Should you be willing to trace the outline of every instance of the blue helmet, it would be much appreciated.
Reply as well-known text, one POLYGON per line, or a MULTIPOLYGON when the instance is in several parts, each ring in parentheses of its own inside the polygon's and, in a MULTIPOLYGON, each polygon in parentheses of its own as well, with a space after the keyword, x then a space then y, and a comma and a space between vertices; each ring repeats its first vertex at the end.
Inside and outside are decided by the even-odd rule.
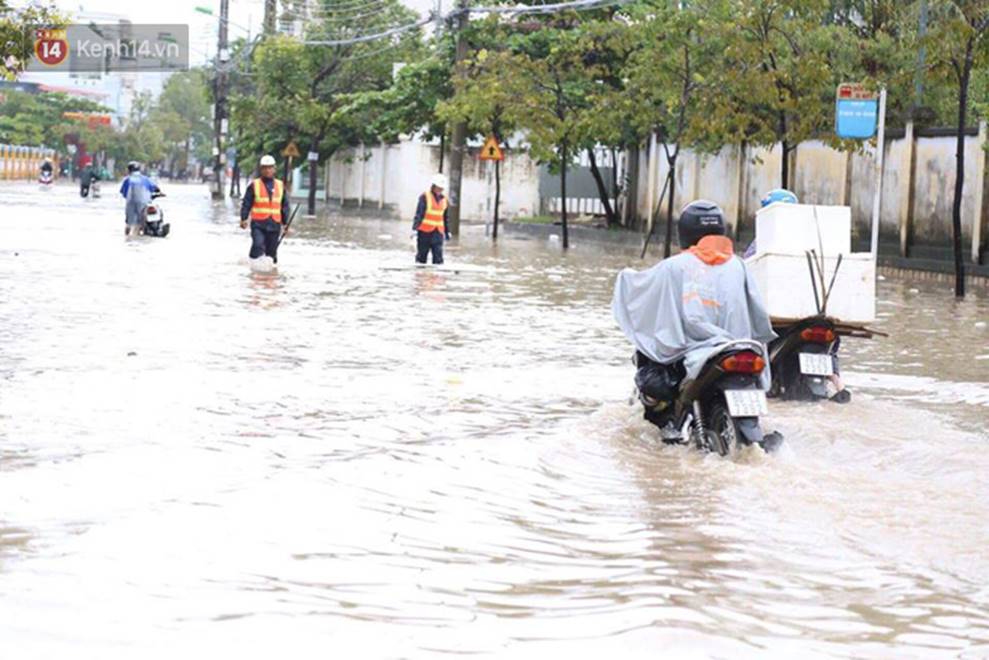
POLYGON ((769 191, 762 199, 761 202, 761 207, 765 207, 776 202, 797 204, 799 201, 796 195, 788 190, 780 188, 769 191))

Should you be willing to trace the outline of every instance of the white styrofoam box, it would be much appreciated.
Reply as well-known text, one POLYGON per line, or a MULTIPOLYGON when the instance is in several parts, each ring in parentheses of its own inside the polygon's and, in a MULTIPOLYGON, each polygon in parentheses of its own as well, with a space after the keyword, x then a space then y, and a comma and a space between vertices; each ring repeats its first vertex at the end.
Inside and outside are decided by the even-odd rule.
MULTIPOLYGON (((753 275, 770 316, 775 318, 798 319, 816 315, 817 311, 809 267, 805 255, 757 254, 746 261, 746 265, 753 275)), ((850 323, 869 323, 875 321, 875 295, 876 265, 870 253, 854 253, 844 255, 827 304, 826 314, 839 320, 850 323)), ((825 257, 824 262, 825 285, 830 285, 837 263, 837 257, 825 257)), ((816 279, 819 297, 821 288, 820 281, 816 279)), ((819 278, 815 267, 815 279, 819 278)))
POLYGON ((824 257, 851 253, 851 207, 795 204, 777 202, 759 210, 756 215, 756 232, 757 254, 767 253, 797 255, 803 256, 807 250, 814 250, 820 255, 823 246, 824 257))

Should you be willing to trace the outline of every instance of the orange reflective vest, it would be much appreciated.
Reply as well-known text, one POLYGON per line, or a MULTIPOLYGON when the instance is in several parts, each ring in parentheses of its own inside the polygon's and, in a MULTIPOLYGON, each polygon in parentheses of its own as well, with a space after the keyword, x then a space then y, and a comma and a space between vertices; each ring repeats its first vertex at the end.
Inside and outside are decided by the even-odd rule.
POLYGON ((448 205, 447 198, 444 196, 442 200, 437 202, 431 190, 425 193, 426 203, 426 211, 417 230, 422 232, 445 231, 444 215, 448 205))
POLYGON ((284 183, 280 180, 274 179, 272 193, 270 197, 263 181, 260 177, 253 181, 254 195, 253 203, 250 212, 251 221, 263 221, 271 219, 278 223, 282 223, 282 214, 281 210, 284 191, 284 183))

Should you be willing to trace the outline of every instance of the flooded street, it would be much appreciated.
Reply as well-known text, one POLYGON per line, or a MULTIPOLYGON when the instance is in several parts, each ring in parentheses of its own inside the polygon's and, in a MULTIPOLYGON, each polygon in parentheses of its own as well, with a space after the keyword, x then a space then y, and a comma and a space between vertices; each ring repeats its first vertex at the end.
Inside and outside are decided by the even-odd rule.
POLYGON ((206 187, 162 184, 172 236, 124 241, 122 202, 111 184, 98 200, 81 200, 71 185, 40 193, 35 185, 4 183, 0 267, 0 658, 346 657, 399 658, 457 656, 526 658, 789 657, 989 657, 989 300, 982 292, 956 303, 949 284, 882 281, 877 325, 890 339, 848 340, 842 346, 851 405, 772 403, 766 425, 788 439, 778 456, 751 450, 730 461, 664 445, 628 399, 632 386, 631 348, 612 320, 609 306, 614 275, 624 265, 640 266, 635 250, 579 244, 564 256, 558 242, 509 236, 493 248, 477 226, 447 250, 447 262, 477 267, 463 273, 413 270, 410 222, 336 216, 297 220, 299 231, 283 243, 278 274, 251 273, 247 263, 248 233, 237 228, 234 205, 212 207, 206 187))

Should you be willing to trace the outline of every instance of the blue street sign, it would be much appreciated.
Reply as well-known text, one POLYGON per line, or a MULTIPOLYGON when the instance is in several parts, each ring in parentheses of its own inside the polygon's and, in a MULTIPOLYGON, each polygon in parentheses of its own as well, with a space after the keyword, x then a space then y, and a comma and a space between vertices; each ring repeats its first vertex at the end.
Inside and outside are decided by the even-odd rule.
POLYGON ((875 136, 878 119, 878 100, 874 99, 869 100, 847 99, 838 98, 836 102, 836 132, 839 138, 854 139, 869 139, 875 136))

